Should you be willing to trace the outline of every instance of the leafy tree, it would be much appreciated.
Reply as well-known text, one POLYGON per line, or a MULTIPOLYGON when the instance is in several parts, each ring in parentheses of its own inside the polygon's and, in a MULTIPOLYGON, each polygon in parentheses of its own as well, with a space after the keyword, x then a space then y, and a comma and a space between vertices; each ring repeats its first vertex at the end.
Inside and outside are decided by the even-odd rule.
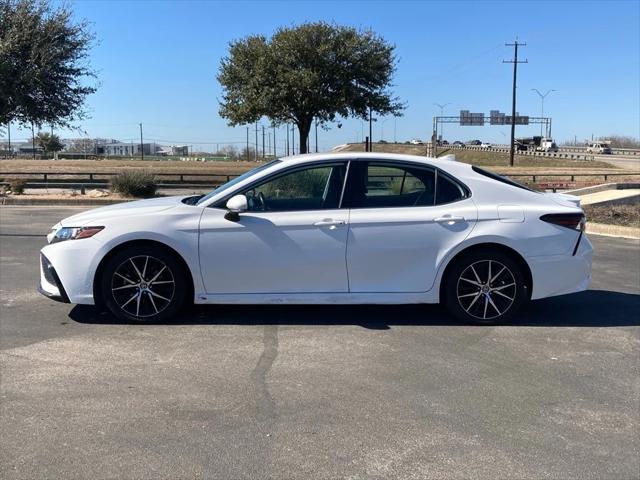
POLYGON ((220 104, 220 115, 228 120, 231 126, 257 122, 263 116, 269 118, 274 124, 295 123, 299 131, 301 153, 306 153, 307 139, 314 119, 323 124, 334 121, 337 116, 345 118, 351 116, 367 119, 371 111, 381 114, 400 115, 404 105, 389 90, 396 63, 394 47, 372 32, 320 22, 303 24, 297 27, 281 28, 269 39, 261 35, 253 35, 231 43, 228 56, 222 59, 217 78, 223 88, 223 98, 220 104))
POLYGON ((36 135, 35 140, 36 144, 42 148, 44 152, 57 152, 63 150, 64 146, 60 139, 57 135, 44 132, 40 132, 36 135))
POLYGON ((52 7, 47 0, 0 0, 0 124, 15 121, 25 124, 70 126, 71 122, 86 117, 82 106, 86 97, 97 89, 86 83, 87 78, 96 77, 86 62, 93 39, 86 22, 74 23, 71 10, 66 6, 52 7))

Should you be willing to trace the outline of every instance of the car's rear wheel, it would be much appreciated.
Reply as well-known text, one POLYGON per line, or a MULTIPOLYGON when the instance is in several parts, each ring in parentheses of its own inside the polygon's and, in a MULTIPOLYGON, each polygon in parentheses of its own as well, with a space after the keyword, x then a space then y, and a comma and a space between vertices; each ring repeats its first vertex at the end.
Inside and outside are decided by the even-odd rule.
POLYGON ((184 268, 170 251, 153 245, 141 245, 127 248, 118 252, 109 259, 103 271, 101 282, 101 291, 103 304, 118 318, 125 321, 144 322, 166 321, 176 315, 184 303, 187 288, 184 268))
POLYGON ((509 322, 528 298, 526 281, 520 266, 510 257, 500 252, 475 252, 456 259, 448 272, 443 285, 445 289, 443 297, 447 308, 457 318, 465 322, 481 324, 495 324, 509 322))

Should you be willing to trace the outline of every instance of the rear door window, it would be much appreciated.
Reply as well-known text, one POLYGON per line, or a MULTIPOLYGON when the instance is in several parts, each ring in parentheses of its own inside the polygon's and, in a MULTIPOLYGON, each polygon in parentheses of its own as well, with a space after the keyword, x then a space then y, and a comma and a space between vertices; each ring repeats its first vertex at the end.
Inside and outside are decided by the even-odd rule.
POLYGON ((374 208, 395 207, 430 206, 434 205, 435 183, 435 170, 428 167, 417 167, 371 162, 352 162, 353 172, 354 177, 350 184, 350 202, 352 208, 374 208))

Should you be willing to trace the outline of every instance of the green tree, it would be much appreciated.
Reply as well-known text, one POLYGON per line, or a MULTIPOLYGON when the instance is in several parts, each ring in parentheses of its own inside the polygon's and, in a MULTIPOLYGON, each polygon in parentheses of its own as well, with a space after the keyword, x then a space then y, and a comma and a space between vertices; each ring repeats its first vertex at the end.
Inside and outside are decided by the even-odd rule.
POLYGON ((86 22, 74 22, 70 8, 66 6, 52 7, 47 0, 0 0, 0 125, 15 121, 24 124, 70 126, 71 122, 85 117, 83 106, 86 96, 97 90, 86 81, 96 76, 88 65, 87 58, 93 39, 86 22))
POLYGON ((300 133, 300 153, 306 153, 307 139, 314 119, 321 124, 334 121, 337 116, 345 118, 351 116, 367 119, 370 111, 382 114, 400 115, 404 105, 388 91, 396 66, 395 47, 373 32, 320 22, 303 24, 297 27, 281 28, 269 39, 261 35, 253 35, 231 43, 228 55, 222 59, 217 77, 224 90, 219 113, 231 126, 256 122, 265 116, 275 124, 295 123, 300 133))
POLYGON ((49 153, 57 152, 62 150, 64 146, 60 139, 57 135, 44 132, 39 132, 35 138, 35 143, 42 148, 44 152, 49 153))

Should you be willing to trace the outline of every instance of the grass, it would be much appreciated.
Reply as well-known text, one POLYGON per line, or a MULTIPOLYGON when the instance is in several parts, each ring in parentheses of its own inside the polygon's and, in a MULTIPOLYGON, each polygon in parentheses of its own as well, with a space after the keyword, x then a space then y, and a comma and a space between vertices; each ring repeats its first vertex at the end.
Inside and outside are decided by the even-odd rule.
POLYGON ((595 205, 591 206, 589 205, 583 206, 588 221, 599 223, 640 228, 640 204, 634 205, 595 205))

